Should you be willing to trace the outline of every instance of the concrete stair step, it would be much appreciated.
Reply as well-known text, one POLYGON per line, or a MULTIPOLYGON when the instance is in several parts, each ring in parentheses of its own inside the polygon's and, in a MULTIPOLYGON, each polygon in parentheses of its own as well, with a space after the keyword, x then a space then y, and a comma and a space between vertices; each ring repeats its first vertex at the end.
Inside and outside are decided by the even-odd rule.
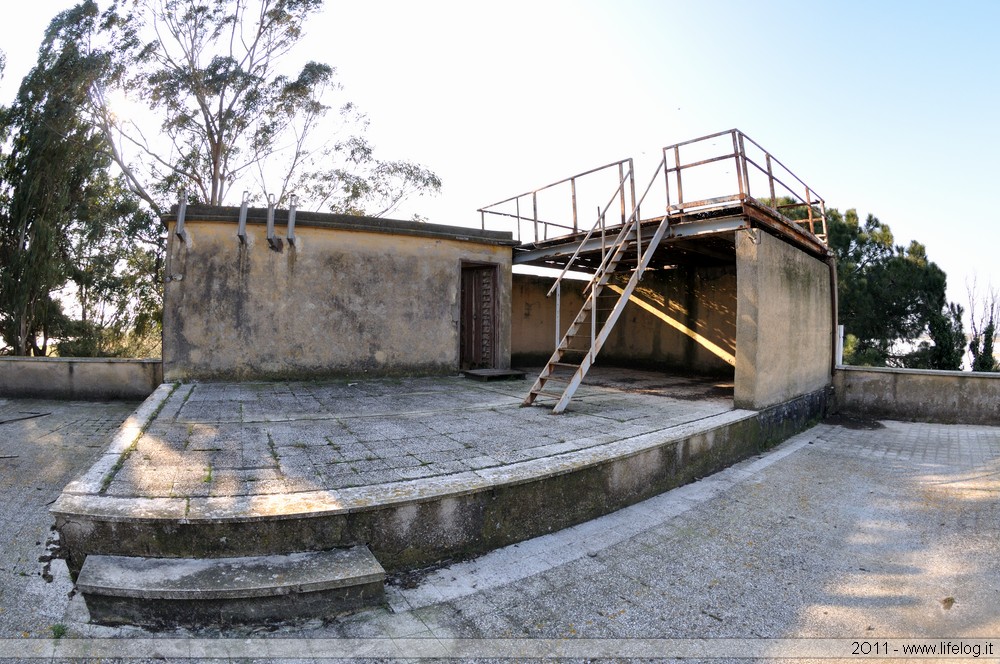
POLYGON ((193 559, 88 555, 77 579, 77 587, 84 597, 93 622, 103 624, 130 624, 156 628, 180 625, 194 627, 212 625, 281 622, 288 620, 331 617, 384 603, 385 570, 365 545, 346 549, 237 558, 193 559))

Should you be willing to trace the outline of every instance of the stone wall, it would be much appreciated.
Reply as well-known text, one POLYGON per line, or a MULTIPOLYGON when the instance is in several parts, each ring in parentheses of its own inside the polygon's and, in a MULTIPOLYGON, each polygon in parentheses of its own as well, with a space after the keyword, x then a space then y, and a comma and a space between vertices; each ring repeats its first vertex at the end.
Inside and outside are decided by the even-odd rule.
MULTIPOLYGON (((736 275, 733 267, 689 268, 647 272, 600 353, 599 362, 603 364, 679 370, 712 375, 732 375, 735 358, 736 308, 736 275)), ((512 362, 523 366, 543 364, 555 348, 555 296, 545 297, 554 279, 518 274, 514 276, 512 302, 512 362)), ((582 290, 586 281, 565 281, 562 288, 560 321, 561 333, 567 328, 583 304, 582 290)))
POLYGON ((277 242, 271 247, 266 237, 265 210, 249 211, 245 244, 237 236, 238 208, 187 208, 184 241, 175 234, 175 217, 166 218, 170 232, 164 301, 163 371, 167 380, 232 380, 302 378, 339 375, 380 375, 453 372, 459 369, 460 296, 462 266, 471 264, 497 267, 497 368, 509 367, 511 242, 507 234, 418 223, 345 216, 301 213, 297 216, 294 247, 285 238, 286 211, 277 211, 277 242))
POLYGON ((141 400, 149 396, 163 381, 162 366, 160 359, 68 358, 44 358, 0 357, 0 397, 81 400, 141 400))
POLYGON ((869 418, 956 424, 1000 425, 1000 373, 915 370, 866 367, 838 366, 834 374, 837 411, 869 418))
POLYGON ((833 309, 831 295, 831 274, 829 265, 781 240, 758 230, 736 232, 738 295, 737 299, 735 401, 737 408, 760 409, 830 386, 833 350, 833 309))

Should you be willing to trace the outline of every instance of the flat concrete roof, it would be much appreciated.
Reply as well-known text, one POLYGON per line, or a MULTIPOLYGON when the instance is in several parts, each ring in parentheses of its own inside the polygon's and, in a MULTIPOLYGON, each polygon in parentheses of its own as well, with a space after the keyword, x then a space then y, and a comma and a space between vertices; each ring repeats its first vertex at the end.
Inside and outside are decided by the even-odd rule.
MULTIPOLYGON (((362 232, 371 232, 476 242, 487 244, 514 246, 518 244, 510 232, 483 230, 478 228, 454 226, 427 222, 412 221, 356 215, 297 211, 295 217, 295 227, 303 226, 362 232)), ((240 208, 227 206, 188 205, 185 214, 185 220, 238 223, 240 215, 240 208)), ((247 223, 257 225, 266 224, 268 209, 264 208, 247 208, 247 223)), ((282 228, 287 226, 289 209, 274 209, 275 225, 282 228)), ((174 205, 169 213, 160 217, 164 224, 177 221, 178 206, 174 205)))
POLYGON ((732 381, 669 376, 659 373, 598 367, 588 377, 566 414, 554 417, 549 406, 519 407, 531 384, 528 380, 481 382, 459 376, 277 383, 194 383, 160 387, 162 398, 149 400, 137 414, 146 427, 139 437, 120 436, 84 477, 70 484, 54 509, 137 517, 232 519, 329 510, 343 511, 383 502, 418 500, 440 493, 460 493, 496 483, 531 479, 594 462, 604 454, 616 454, 611 445, 653 434, 667 438, 687 424, 733 412, 732 381))

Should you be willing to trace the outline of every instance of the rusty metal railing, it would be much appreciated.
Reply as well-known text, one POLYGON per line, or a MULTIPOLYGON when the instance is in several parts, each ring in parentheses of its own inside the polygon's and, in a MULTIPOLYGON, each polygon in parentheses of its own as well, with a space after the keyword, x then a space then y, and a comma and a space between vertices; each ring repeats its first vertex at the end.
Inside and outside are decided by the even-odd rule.
POLYGON ((635 187, 633 161, 629 158, 588 170, 539 188, 480 208, 482 230, 487 229, 487 219, 496 217, 515 220, 515 237, 520 242, 536 242, 586 231, 603 222, 603 217, 617 197, 619 205, 620 222, 609 227, 622 226, 635 204, 635 187), (605 182, 603 186, 596 182, 598 176, 617 171, 615 193, 610 204, 599 206, 597 223, 580 224, 581 215, 590 221, 590 214, 580 213, 580 195, 582 188, 596 194, 601 203, 610 189, 611 182, 605 182), (531 232, 526 240, 521 228, 524 221, 530 224, 531 232), (569 222, 565 220, 568 212, 569 222))
POLYGON ((814 190, 761 146, 736 128, 668 146, 663 149, 665 168, 666 202, 667 213, 672 215, 708 209, 751 199, 768 208, 788 222, 797 225, 825 242, 827 233, 825 202, 814 190), (685 173, 690 177, 697 174, 700 178, 698 193, 692 197, 689 190, 685 193, 685 173), (730 192, 720 196, 705 196, 706 192, 730 192), (695 152, 693 160, 685 155, 695 152), (725 144, 724 148, 718 147, 720 142, 725 144))
MULTIPOLYGON (((737 128, 666 146, 654 179, 663 175, 665 201, 647 201, 644 193, 642 204, 648 209, 660 207, 669 217, 753 201, 787 222, 808 232, 825 242, 827 233, 825 202, 814 190, 776 158, 737 128)), ((603 230, 613 230, 628 223, 631 211, 640 220, 632 159, 623 159, 478 209, 483 230, 487 228, 487 219, 500 218, 516 224, 515 238, 520 242, 537 242, 593 230, 599 225, 603 230), (616 194, 620 210, 620 223, 605 223, 604 213, 598 205, 598 223, 581 225, 577 194, 584 180, 614 169, 618 171, 616 194), (557 194, 560 187, 569 189, 569 197, 553 205, 549 199, 543 206, 539 201, 543 195, 557 194), (524 222, 530 225, 529 233, 521 232, 524 222)))

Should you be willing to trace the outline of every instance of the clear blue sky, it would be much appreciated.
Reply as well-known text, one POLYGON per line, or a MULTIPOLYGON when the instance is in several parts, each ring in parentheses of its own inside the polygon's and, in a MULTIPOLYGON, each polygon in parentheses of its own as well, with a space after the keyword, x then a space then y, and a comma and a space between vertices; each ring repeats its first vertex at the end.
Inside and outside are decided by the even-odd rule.
MULTIPOLYGON (((998 90, 1000 2, 876 2, 603 0, 545 1, 328 0, 325 12, 311 23, 298 57, 325 61, 337 67, 348 98, 370 114, 372 139, 385 156, 417 160, 435 169, 445 182, 439 199, 421 199, 397 216, 418 212, 436 222, 464 225, 478 224, 477 207, 628 155, 654 155, 662 146, 737 126, 772 152, 837 208, 874 214, 891 226, 899 245, 917 238, 949 276, 949 298, 965 305, 968 278, 1000 287, 1000 210, 988 197, 1000 179, 1000 94, 998 90)), ((31 64, 47 19, 72 2, 42 0, 5 7, 0 43, 9 60, 0 100, 7 102, 31 64)))

